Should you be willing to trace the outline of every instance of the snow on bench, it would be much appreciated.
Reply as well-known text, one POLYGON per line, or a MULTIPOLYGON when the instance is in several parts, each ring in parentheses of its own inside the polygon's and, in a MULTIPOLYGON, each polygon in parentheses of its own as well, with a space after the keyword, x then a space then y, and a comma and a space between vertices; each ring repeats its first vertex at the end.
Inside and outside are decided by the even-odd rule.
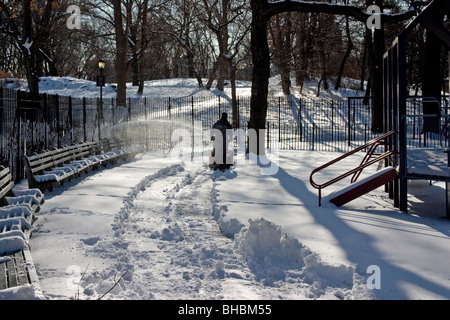
POLYGON ((50 191, 55 187, 61 186, 66 182, 78 177, 82 174, 97 168, 101 165, 105 166, 109 163, 115 164, 120 159, 127 159, 133 153, 123 148, 123 143, 116 139, 103 139, 97 142, 86 142, 60 148, 28 156, 25 156, 25 163, 28 183, 30 188, 38 188, 43 192, 48 189, 50 191))
POLYGON ((0 165, 0 298, 5 290, 10 290, 15 287, 30 286, 38 296, 42 294, 40 288, 37 276, 28 246, 28 242, 31 236, 32 223, 34 222, 35 216, 44 202, 44 197, 42 193, 39 189, 33 189, 19 190, 14 188, 14 183, 9 169, 0 165))
POLYGON ((40 211, 40 205, 44 203, 44 196, 42 192, 38 189, 15 190, 10 169, 0 166, 0 207, 10 206, 13 208, 18 205, 28 207, 33 214, 40 211))
POLYGON ((398 174, 397 170, 393 167, 386 167, 362 180, 352 184, 340 190, 333 192, 327 196, 323 198, 324 202, 328 201, 335 204, 338 207, 367 193, 397 178, 398 174))

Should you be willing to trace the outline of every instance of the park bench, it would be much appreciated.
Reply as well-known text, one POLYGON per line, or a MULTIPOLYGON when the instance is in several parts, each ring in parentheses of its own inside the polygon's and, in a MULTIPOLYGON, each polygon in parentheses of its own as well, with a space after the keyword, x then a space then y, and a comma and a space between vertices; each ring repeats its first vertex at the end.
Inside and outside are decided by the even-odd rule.
POLYGON ((14 185, 10 169, 6 167, 0 166, 0 208, 7 208, 17 206, 27 207, 32 214, 39 212, 40 208, 40 205, 44 203, 44 196, 40 190, 36 189, 25 189, 23 190, 13 189, 14 185))
POLYGON ((37 213, 44 202, 44 197, 41 191, 37 189, 27 189, 21 190, 14 188, 14 184, 10 170, 0 165, 0 290, 29 284, 33 286, 35 291, 39 294, 41 293, 37 276, 28 246, 28 241, 31 236, 31 227, 37 213))
POLYGON ((94 154, 87 159, 91 159, 94 161, 98 161, 100 165, 105 165, 108 163, 116 164, 118 160, 128 160, 132 159, 139 153, 144 151, 142 146, 135 146, 127 147, 122 139, 114 138, 110 139, 102 139, 99 141, 93 142, 91 146, 91 154, 94 154))
POLYGON ((113 138, 108 141, 110 150, 119 153, 118 156, 121 159, 131 159, 135 157, 138 153, 142 153, 144 150, 143 146, 139 145, 130 146, 126 146, 124 141, 120 139, 116 138, 113 138))
POLYGON ((123 142, 118 139, 101 139, 100 141, 94 142, 84 142, 52 150, 45 151, 25 157, 25 162, 28 184, 30 188, 38 188, 43 192, 47 189, 51 191, 54 187, 62 186, 66 182, 78 177, 82 174, 97 168, 101 165, 105 166, 109 163, 114 164, 121 159, 125 159, 136 154, 135 152, 125 150, 123 142))
POLYGON ((76 173, 69 167, 59 167, 55 164, 54 159, 59 157, 61 150, 59 149, 50 151, 46 151, 29 156, 25 156, 25 164, 29 188, 38 188, 43 192, 47 189, 52 190, 53 187, 62 185, 65 181, 69 181, 76 173))
POLYGON ((88 158, 94 161, 99 161, 97 162, 105 167, 108 163, 115 164, 120 159, 126 160, 125 151, 117 147, 123 146, 123 143, 112 143, 115 139, 111 140, 106 138, 96 142, 92 145, 91 154, 93 155, 88 158))

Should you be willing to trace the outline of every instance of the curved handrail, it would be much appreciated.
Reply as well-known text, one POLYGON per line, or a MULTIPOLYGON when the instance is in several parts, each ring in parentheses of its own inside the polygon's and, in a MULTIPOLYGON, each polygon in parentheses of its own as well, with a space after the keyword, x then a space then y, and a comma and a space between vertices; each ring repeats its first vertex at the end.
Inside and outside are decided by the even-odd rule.
MULTIPOLYGON (((365 157, 359 166, 350 170, 345 173, 322 184, 315 183, 313 179, 313 175, 322 170, 362 150, 371 147, 375 145, 380 145, 380 142, 397 133, 397 131, 391 131, 386 133, 355 149, 333 160, 328 162, 321 166, 313 170, 310 175, 310 184, 315 188, 319 190, 319 206, 321 206, 321 190, 353 174, 356 176, 360 174, 363 169, 371 165, 389 157, 398 153, 394 150, 387 151, 380 155, 369 161, 365 157)), ((375 148, 371 148, 372 154, 375 148)))

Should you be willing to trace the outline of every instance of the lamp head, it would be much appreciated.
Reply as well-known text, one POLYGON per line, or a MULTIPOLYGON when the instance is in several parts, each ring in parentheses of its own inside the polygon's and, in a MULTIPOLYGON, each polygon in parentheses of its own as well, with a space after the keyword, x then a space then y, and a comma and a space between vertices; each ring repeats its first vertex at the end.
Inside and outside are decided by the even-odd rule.
POLYGON ((103 70, 104 69, 106 64, 104 60, 102 59, 98 61, 98 65, 99 69, 103 70))

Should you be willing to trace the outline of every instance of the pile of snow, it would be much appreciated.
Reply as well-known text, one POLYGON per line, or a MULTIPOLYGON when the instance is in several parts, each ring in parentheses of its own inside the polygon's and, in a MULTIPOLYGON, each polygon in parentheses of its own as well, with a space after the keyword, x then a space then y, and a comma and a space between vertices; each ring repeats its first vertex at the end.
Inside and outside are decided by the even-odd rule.
POLYGON ((0 300, 34 300, 38 299, 35 294, 35 290, 33 286, 29 284, 26 284, 26 285, 0 290, 0 300))
MULTIPOLYGON (((356 272, 355 268, 351 266, 346 266, 342 264, 334 266, 322 262, 319 255, 303 245, 296 239, 286 234, 282 235, 281 231, 281 227, 263 218, 255 220, 249 220, 249 226, 248 230, 239 236, 236 241, 240 251, 247 261, 254 273, 264 280, 267 285, 272 285, 277 281, 288 281, 288 278, 293 276, 302 278, 304 282, 310 284, 313 289, 309 296, 310 298, 317 297, 323 294, 326 288, 332 287, 352 289, 354 284, 362 279, 356 272), (360 279, 354 282, 354 278, 360 279)), ((340 298, 345 298, 340 289, 336 295, 340 298)))

